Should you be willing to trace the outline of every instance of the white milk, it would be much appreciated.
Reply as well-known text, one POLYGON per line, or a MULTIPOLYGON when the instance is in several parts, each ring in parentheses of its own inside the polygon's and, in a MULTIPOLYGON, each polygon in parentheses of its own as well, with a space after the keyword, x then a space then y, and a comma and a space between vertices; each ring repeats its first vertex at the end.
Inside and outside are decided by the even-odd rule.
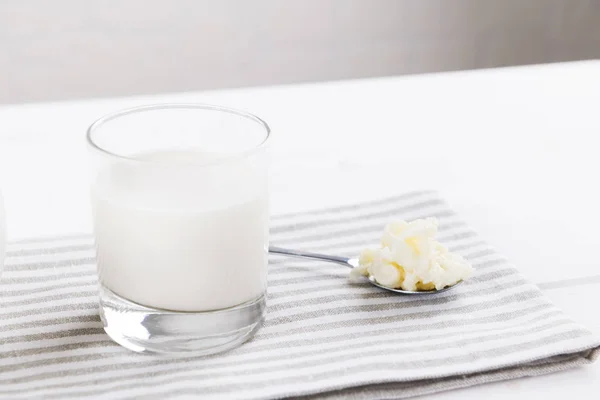
POLYGON ((228 308, 259 297, 266 289, 268 245, 268 204, 266 180, 266 169, 247 159, 212 167, 200 167, 192 161, 207 159, 205 154, 186 152, 158 152, 136 157, 155 162, 126 163, 116 164, 101 171, 92 187, 92 196, 99 276, 102 284, 119 296, 149 307, 181 311, 202 311, 228 308))

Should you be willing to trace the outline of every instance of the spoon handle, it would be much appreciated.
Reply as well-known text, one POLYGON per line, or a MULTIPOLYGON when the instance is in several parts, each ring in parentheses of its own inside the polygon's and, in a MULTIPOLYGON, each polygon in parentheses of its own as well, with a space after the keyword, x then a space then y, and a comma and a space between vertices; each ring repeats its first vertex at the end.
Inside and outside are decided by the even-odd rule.
POLYGON ((274 246, 269 246, 269 252, 273 254, 277 254, 284 255, 301 258, 309 259, 318 260, 340 264, 350 268, 354 267, 349 263, 350 258, 344 257, 321 254, 309 252, 287 249, 274 246))

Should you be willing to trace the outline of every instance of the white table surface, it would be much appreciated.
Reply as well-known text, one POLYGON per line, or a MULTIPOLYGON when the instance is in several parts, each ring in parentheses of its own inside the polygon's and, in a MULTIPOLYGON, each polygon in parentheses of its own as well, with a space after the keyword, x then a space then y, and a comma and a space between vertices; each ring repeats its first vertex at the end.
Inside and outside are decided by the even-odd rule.
MULTIPOLYGON (((600 134, 600 61, 583 62, 452 73, 219 91, 6 106, 0 106, 0 185, 4 193, 9 239, 90 231, 84 130, 96 117, 121 108, 159 102, 205 102, 245 109, 263 117, 273 129, 273 213, 277 213, 329 206, 386 196, 417 188, 437 188, 474 228, 517 265, 524 274, 537 283, 558 306, 600 336, 600 314, 594 309, 600 298, 600 259, 598 252, 600 217, 599 154, 600 134)), ((569 395, 587 398, 600 391, 600 364, 554 375, 516 380, 427 396, 432 399, 527 398, 542 393, 549 399, 562 399, 569 395)))

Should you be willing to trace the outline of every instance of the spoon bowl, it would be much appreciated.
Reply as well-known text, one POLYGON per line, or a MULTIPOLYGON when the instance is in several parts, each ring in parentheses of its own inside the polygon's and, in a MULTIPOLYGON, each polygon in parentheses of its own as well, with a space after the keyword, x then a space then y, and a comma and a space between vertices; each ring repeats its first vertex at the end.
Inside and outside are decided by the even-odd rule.
POLYGON ((393 292, 401 294, 412 295, 425 295, 439 293, 447 291, 461 284, 464 281, 460 281, 453 285, 444 287, 444 288, 438 290, 438 289, 419 291, 410 291, 401 289, 397 289, 388 287, 381 285, 377 282, 373 276, 369 276, 368 279, 371 284, 380 288, 393 292))

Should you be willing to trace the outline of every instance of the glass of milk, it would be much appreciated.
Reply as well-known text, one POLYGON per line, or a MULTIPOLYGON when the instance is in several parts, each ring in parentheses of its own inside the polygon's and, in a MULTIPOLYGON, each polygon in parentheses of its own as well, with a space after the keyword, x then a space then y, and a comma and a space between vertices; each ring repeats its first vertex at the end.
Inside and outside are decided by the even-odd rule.
POLYGON ((101 118, 88 128, 87 137, 92 159, 92 178, 91 193, 100 290, 100 313, 106 333, 116 342, 134 351, 146 352, 211 354, 235 347, 252 337, 264 319, 268 253, 268 158, 266 153, 270 135, 268 125, 256 116, 236 110, 215 106, 191 104, 167 104, 146 106, 121 111, 101 118))

